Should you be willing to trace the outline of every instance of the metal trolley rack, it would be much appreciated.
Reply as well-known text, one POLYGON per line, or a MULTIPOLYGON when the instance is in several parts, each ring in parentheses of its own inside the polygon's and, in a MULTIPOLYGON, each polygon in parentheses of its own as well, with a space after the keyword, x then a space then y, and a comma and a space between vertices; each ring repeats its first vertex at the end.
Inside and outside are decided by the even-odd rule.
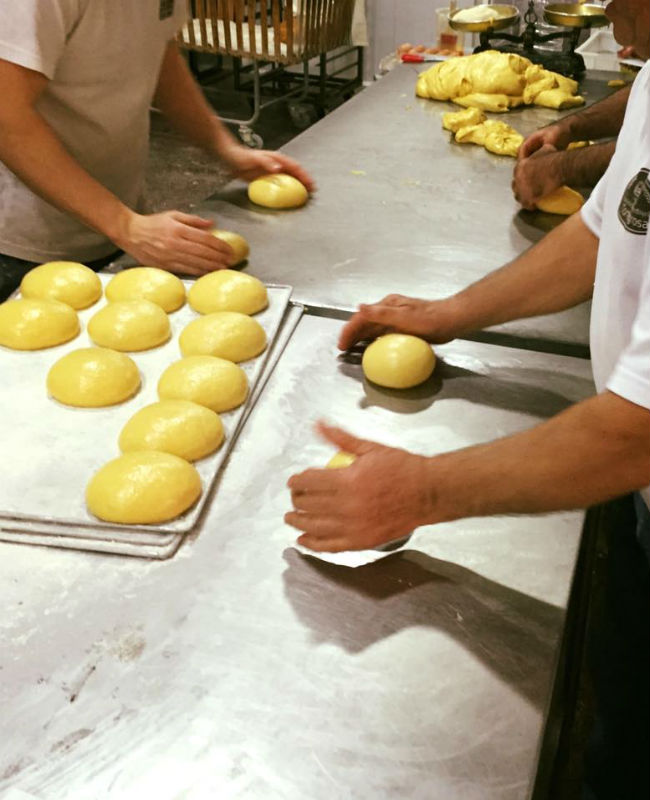
POLYGON ((252 113, 248 119, 221 117, 225 122, 238 125, 240 138, 251 147, 263 147, 262 138, 252 130, 263 109, 280 101, 290 101, 289 110, 294 121, 301 128, 314 121, 315 112, 321 114, 341 96, 351 95, 361 85, 363 69, 363 48, 351 46, 351 31, 355 0, 187 0, 188 20, 178 35, 179 45, 189 53, 191 65, 198 71, 193 54, 210 53, 217 56, 217 70, 222 71, 224 55, 232 58, 232 76, 235 90, 247 93, 252 101, 252 113), (317 59, 317 74, 310 74, 309 61, 317 59), (286 68, 302 64, 302 74, 286 68), (350 54, 355 54, 356 61, 350 64, 350 54), (340 77, 353 70, 353 77, 340 77), (262 100, 262 88, 269 99, 262 100), (316 90, 312 99, 312 87, 316 90))

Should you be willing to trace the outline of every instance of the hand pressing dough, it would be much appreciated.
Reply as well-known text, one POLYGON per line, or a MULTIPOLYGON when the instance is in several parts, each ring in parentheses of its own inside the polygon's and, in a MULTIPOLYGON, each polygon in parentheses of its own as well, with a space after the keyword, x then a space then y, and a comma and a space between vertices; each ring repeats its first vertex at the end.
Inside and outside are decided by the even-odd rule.
POLYGON ((277 209, 297 208, 305 204, 309 196, 306 187, 294 177, 286 174, 278 173, 261 177, 251 182, 248 188, 248 197, 254 203, 261 206, 277 209))
POLYGON ((201 494, 201 484, 199 475, 195 468, 185 460, 171 454, 153 451, 130 452, 107 463, 93 476, 86 489, 86 503, 91 513, 103 521, 124 524, 148 524, 164 522, 175 518, 192 506, 201 494))
POLYGON ((267 341, 265 331, 257 321, 242 313, 225 311, 212 313, 190 322, 180 334, 179 341, 181 351, 184 356, 199 355, 210 355, 235 362, 241 362, 254 358, 266 348, 267 341))
POLYGON ((185 302, 186 297, 185 288, 181 280, 176 276, 162 269, 141 266, 128 269, 116 274, 106 287, 106 297, 111 302, 138 300, 147 300, 154 303, 168 313, 172 312, 180 308, 185 302))
POLYGON ((539 200, 536 205, 539 210, 549 213, 561 215, 570 215, 578 211, 584 203, 584 199, 580 193, 567 186, 561 186, 539 200))
POLYGON ((104 348, 90 347, 72 351, 61 358, 51 367, 47 376, 47 388, 50 395, 63 404, 76 407, 100 407, 111 406, 125 401, 137 392, 141 384, 140 374, 133 360, 125 354, 104 348))
POLYGON ((138 351, 147 350, 161 345, 170 338, 171 330, 167 315, 158 305, 148 300, 132 300, 110 303, 94 315, 88 323, 88 332, 91 338, 97 345, 121 351, 138 351))
POLYGON ((163 400, 140 409, 126 424, 119 435, 119 446, 123 453, 135 451, 153 450, 172 454, 189 461, 198 460, 216 451, 224 442, 224 432, 223 425, 217 413, 196 403, 184 400, 163 400))
POLYGON ((30 299, 22 299, 10 300, 0 304, 0 345, 17 350, 37 350, 55 346, 73 339, 81 331, 77 313, 70 306, 54 300, 30 299))
POLYGON ((99 278, 94 271, 82 264, 74 262, 59 261, 45 263, 30 270, 23 278, 20 287, 22 297, 56 300, 66 304, 77 310, 87 308, 96 302, 102 296, 102 286, 99 278))
POLYGON ((228 244, 233 249, 233 256, 229 263, 229 266, 234 266, 246 260, 250 251, 249 245, 246 239, 242 236, 236 233, 229 231, 215 229, 211 231, 212 235, 228 244))
POLYGON ((436 359, 430 345, 422 339, 411 335, 393 333, 379 337, 365 350, 362 361, 363 370, 367 379, 383 387, 402 389, 414 387, 427 380, 433 371, 436 359))
POLYGON ((330 468, 335 469, 349 467, 356 459, 356 455, 343 451, 339 451, 330 459, 326 465, 326 468, 330 468))
POLYGON ((479 125, 486 120, 485 114, 479 109, 475 107, 471 107, 462 111, 454 112, 447 112, 442 115, 442 124, 443 128, 455 133, 460 129, 469 126, 479 125))
POLYGON ((268 306, 268 296, 266 288, 263 283, 253 276, 236 271, 224 269, 207 274, 198 279, 190 289, 188 296, 190 305, 198 312, 204 314, 220 311, 234 311, 250 315, 257 313, 268 306))
POLYGON ((188 400, 217 412, 229 411, 241 405, 246 399, 248 392, 248 382, 245 372, 233 362, 211 356, 198 355, 184 358, 170 365, 162 374, 158 383, 158 394, 161 399, 181 399, 188 400))

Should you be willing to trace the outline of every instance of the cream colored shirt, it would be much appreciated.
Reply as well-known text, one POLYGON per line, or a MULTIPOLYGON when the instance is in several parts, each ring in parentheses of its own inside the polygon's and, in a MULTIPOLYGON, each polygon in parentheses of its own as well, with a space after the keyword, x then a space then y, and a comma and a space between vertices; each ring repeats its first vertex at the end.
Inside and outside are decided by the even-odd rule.
MULTIPOLYGON (((0 58, 46 75, 50 81, 36 108, 50 125, 71 154, 86 171, 130 207, 137 208, 141 202, 149 135, 149 111, 165 49, 186 18, 186 0, 0 0, 0 58)), ((38 197, 0 161, 0 253, 38 262, 57 259, 93 260, 111 253, 116 247, 107 238, 38 197)))

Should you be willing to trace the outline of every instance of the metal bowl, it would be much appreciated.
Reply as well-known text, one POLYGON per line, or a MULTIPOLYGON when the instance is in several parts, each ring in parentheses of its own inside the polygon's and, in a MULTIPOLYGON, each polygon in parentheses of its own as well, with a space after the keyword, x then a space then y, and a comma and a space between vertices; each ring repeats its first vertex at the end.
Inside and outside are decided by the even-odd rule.
POLYGON ((482 32, 490 30, 499 30, 510 26, 519 20, 519 11, 515 6, 509 5, 493 5, 483 4, 473 8, 488 8, 495 13, 495 18, 476 22, 470 22, 456 21, 455 18, 460 12, 468 9, 459 9, 452 14, 449 18, 449 24, 452 29, 466 32, 482 32))
POLYGON ((584 28, 591 27, 599 27, 608 25, 609 21, 602 6, 583 3, 556 3, 544 7, 544 17, 547 22, 555 26, 584 28))

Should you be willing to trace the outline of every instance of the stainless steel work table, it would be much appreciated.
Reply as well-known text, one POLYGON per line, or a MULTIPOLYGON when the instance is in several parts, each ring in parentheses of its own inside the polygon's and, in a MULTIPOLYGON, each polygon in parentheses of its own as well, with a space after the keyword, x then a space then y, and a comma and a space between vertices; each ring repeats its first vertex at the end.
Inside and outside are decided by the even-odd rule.
POLYGON ((446 800, 523 800, 531 795, 551 695, 582 524, 582 513, 466 520, 417 531, 404 549, 373 561, 367 553, 322 560, 300 554, 292 545, 295 533, 281 522, 289 503, 285 480, 298 469, 325 463, 333 451, 313 434, 312 422, 322 416, 360 435, 431 454, 524 429, 592 393, 588 361, 469 342, 456 342, 437 348, 442 360, 427 385, 398 395, 362 385, 359 366, 337 359, 338 321, 303 317, 237 443, 202 528, 167 562, 1 544, 0 579, 4 607, 0 658, 2 725, 0 792, 13 787, 42 800, 269 798, 324 800, 332 798, 446 800))
MULTIPOLYGON (((510 188, 514 159, 492 155, 480 147, 450 143, 450 135, 441 129, 440 114, 459 106, 415 98, 414 90, 419 66, 401 65, 289 143, 283 151, 302 162, 314 174, 319 190, 306 207, 294 212, 272 212, 253 206, 247 199, 244 184, 234 184, 197 208, 202 212, 216 217, 219 227, 236 230, 251 242, 250 271, 264 280, 285 283, 294 286, 294 299, 311 306, 348 311, 392 292, 438 298, 457 291, 523 252, 561 219, 552 215, 524 212, 514 199, 510 188)), ((536 340, 539 347, 552 347, 552 342, 584 348, 588 342, 588 303, 568 312, 502 325, 494 330, 536 340)), ((544 108, 525 108, 500 116, 525 135, 565 114, 544 108)), ((605 86, 610 73, 596 73, 582 83, 589 104, 613 91, 605 86)))

